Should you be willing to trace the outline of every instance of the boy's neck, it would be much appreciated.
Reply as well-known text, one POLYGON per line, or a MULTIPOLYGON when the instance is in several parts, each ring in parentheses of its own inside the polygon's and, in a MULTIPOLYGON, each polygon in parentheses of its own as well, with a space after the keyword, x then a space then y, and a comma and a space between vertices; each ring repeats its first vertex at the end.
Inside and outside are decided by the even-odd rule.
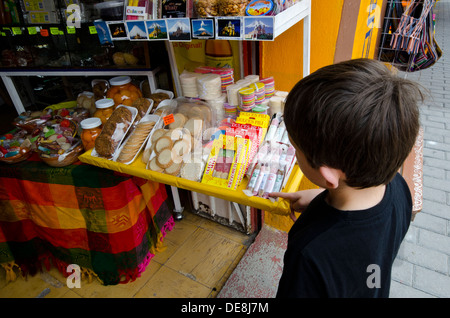
POLYGON ((335 189, 328 189, 328 194, 326 198, 327 203, 338 210, 349 211, 363 210, 368 209, 380 203, 384 196, 386 187, 385 185, 362 189, 358 189, 346 186, 347 185, 341 185, 335 189))

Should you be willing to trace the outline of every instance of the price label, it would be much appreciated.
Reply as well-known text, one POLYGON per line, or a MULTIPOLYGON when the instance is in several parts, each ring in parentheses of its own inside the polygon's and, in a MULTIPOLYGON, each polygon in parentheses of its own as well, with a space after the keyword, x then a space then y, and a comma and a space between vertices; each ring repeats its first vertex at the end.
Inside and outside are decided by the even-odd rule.
POLYGON ((12 31, 13 35, 21 35, 22 33, 22 31, 20 27, 12 27, 12 31))
POLYGON ((174 122, 174 116, 175 115, 171 114, 169 115, 168 115, 164 117, 163 116, 164 125, 166 126, 174 122))
POLYGON ((56 27, 51 27, 50 29, 50 33, 53 35, 59 35, 59 29, 56 27))
POLYGON ((29 35, 36 35, 38 30, 37 27, 29 27, 27 28, 29 35))
POLYGON ((97 30, 96 30, 95 26, 89 26, 89 31, 91 35, 93 34, 97 34, 97 30))
POLYGON ((41 29, 40 32, 41 36, 46 37, 50 36, 49 35, 49 30, 47 29, 41 29))
POLYGON ((74 26, 67 26, 67 34, 76 34, 76 30, 74 26))

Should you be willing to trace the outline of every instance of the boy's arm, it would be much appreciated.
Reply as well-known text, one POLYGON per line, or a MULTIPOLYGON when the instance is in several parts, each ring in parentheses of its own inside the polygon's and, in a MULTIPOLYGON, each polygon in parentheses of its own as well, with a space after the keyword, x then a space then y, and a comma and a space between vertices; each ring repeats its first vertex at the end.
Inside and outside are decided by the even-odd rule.
POLYGON ((303 211, 316 196, 326 189, 320 188, 318 189, 313 189, 303 190, 295 192, 289 193, 277 192, 273 192, 268 195, 271 197, 278 197, 286 199, 290 201, 291 212, 299 212, 303 211))

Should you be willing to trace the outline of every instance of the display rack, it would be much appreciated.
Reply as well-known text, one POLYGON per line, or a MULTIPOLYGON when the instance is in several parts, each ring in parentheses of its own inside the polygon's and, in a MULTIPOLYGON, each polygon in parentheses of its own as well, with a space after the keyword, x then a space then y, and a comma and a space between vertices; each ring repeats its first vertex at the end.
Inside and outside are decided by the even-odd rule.
MULTIPOLYGON (((86 152, 79 157, 80 161, 89 164, 146 179, 169 185, 173 187, 174 201, 176 208, 181 209, 181 204, 178 197, 178 194, 174 191, 179 188, 205 194, 211 196, 249 206, 266 211, 286 215, 290 213, 290 209, 288 201, 284 200, 279 200, 273 201, 255 196, 246 196, 243 192, 247 185, 246 179, 243 180, 236 190, 231 190, 209 185, 203 183, 148 170, 145 166, 141 159, 142 154, 138 156, 134 162, 128 165, 116 162, 103 158, 92 156, 91 150, 86 152)), ((282 192, 293 192, 297 191, 303 174, 296 163, 292 170, 285 186, 282 192)))
POLYGON ((125 70, 111 69, 88 70, 82 69, 76 70, 72 69, 68 70, 28 70, 20 69, 4 71, 0 71, 0 75, 3 81, 18 114, 24 112, 25 108, 13 82, 12 77, 19 76, 118 76, 122 75, 141 76, 147 76, 151 91, 155 91, 157 88, 155 77, 160 68, 159 67, 154 69, 135 69, 131 70, 129 69, 125 70))

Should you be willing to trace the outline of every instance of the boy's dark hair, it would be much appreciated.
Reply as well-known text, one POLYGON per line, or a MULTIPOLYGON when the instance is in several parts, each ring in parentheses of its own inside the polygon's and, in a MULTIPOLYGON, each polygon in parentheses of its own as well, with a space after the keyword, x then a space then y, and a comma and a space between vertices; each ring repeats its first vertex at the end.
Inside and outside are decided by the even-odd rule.
POLYGON ((317 168, 323 165, 342 170, 346 176, 346 182, 350 187, 365 188, 389 183, 406 159, 414 145, 419 128, 419 113, 418 104, 424 97, 416 83, 399 77, 379 61, 367 59, 355 59, 327 66, 320 69, 299 81, 287 96, 284 112, 284 117, 286 128, 294 144, 301 150, 312 167, 317 168))

